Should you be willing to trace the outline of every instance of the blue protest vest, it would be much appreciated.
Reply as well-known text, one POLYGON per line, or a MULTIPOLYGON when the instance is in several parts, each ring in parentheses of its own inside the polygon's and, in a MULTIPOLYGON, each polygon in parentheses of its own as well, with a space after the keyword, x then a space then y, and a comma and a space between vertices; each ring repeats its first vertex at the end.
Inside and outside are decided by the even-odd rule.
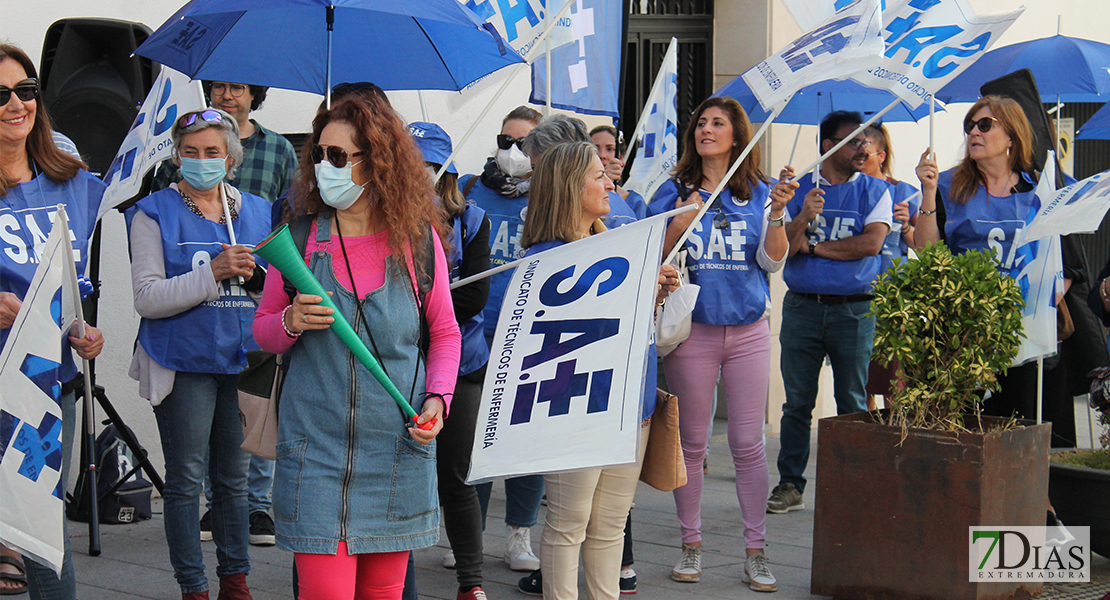
MULTIPOLYGON (((657 398, 658 358, 655 344, 653 340, 649 346, 644 373, 644 394, 641 409, 641 419, 645 419, 653 414, 657 398)), ((564 240, 555 240, 536 244, 527 249, 525 256, 536 254, 565 244, 564 240)))
MULTIPOLYGON (((713 223, 718 211, 711 208, 694 227, 693 233, 687 241, 690 281, 702 287, 691 319, 696 322, 714 325, 744 325, 757 321, 766 313, 769 301, 769 290, 766 274, 756 260, 760 240, 765 224, 765 206, 771 187, 761 181, 752 191, 752 200, 744 202, 734 200, 727 186, 720 194, 720 212, 728 218, 729 229, 718 229, 713 223)), ((661 185, 649 207, 650 215, 661 214, 675 208, 679 193, 676 183, 672 180, 661 185)), ((712 194, 705 190, 699 190, 704 201, 712 194)))
MULTIPOLYGON (((878 274, 881 261, 878 255, 850 261, 841 261, 809 256, 805 248, 786 261, 783 276, 790 290, 801 293, 840 295, 866 294, 871 292, 873 281, 878 274)), ((859 173, 854 178, 842 184, 821 186, 825 193, 823 213, 817 217, 818 231, 806 233, 809 239, 818 242, 842 239, 863 233, 865 221, 891 187, 885 182, 859 173)), ((801 177, 800 186, 787 206, 791 218, 796 218, 802 209, 805 196, 814 186, 812 176, 801 177)))
POLYGON ((634 191, 626 190, 628 194, 624 200, 637 217, 639 219, 646 218, 649 214, 648 206, 643 196, 634 191))
POLYGON ((627 224, 634 222, 642 218, 637 215, 626 201, 615 191, 609 192, 610 210, 609 214, 604 217, 603 221, 607 229, 615 229, 627 224))
MULTIPOLYGON (((243 289, 230 279, 219 282, 220 297, 214 301, 206 302, 171 317, 159 319, 141 319, 138 340, 149 356, 162 366, 177 371, 222 374, 238 374, 246 365, 245 352, 258 349, 252 335, 255 304, 243 289)), ((167 279, 190 272, 222 252, 221 245, 230 243, 226 224, 217 223, 196 215, 186 206, 177 190, 168 188, 143 198, 136 206, 159 224, 167 279)), ((269 234, 270 204, 260 197, 243 192, 239 217, 233 222, 238 244, 254 246, 269 234)))
MULTIPOLYGON (((527 208, 528 197, 509 198, 487 187, 479 180, 472 188, 467 200, 474 203, 485 211, 491 223, 490 236, 490 264, 491 268, 513 262, 523 256, 523 250, 520 245, 527 208)), ((493 338, 505 290, 513 273, 509 270, 491 276, 489 298, 483 313, 483 319, 486 338, 493 338)), ((465 189, 468 179, 475 176, 468 175, 459 179, 459 189, 465 189)))
MULTIPOLYGON (((4 197, 0 197, 0 291, 13 293, 21 300, 25 297, 40 260, 36 246, 40 249, 49 236, 58 203, 65 205, 78 275, 83 275, 86 267, 88 244, 95 227, 97 213, 105 187, 103 183, 83 169, 72 179, 58 184, 42 173, 30 181, 13 186, 4 197)), ((77 372, 67 338, 63 342, 62 361, 58 376, 61 382, 67 382, 76 377, 77 372)), ((0 329, 0 349, 6 344, 10 329, 0 329)))
MULTIPOLYGON (((946 218, 945 227, 945 242, 953 254, 959 254, 971 250, 989 250, 999 262, 998 268, 1001 273, 1009 275, 1015 256, 1014 240, 1025 226, 1026 219, 1035 199, 1035 191, 1021 192, 1004 197, 990 197, 984 185, 979 185, 975 193, 967 203, 959 204, 952 200, 951 186, 954 169, 940 173, 938 180, 938 191, 943 199, 946 218)), ((1023 174, 1027 182, 1034 183, 1028 176, 1023 174)))
MULTIPOLYGON (((448 260, 450 267, 450 282, 459 281, 464 250, 474 239, 486 216, 485 211, 473 203, 468 202, 463 214, 453 220, 452 243, 452 250, 448 260)), ((485 312, 480 312, 460 325, 462 343, 459 375, 466 375, 482 367, 489 360, 489 347, 485 338, 483 322, 485 312)))
MULTIPOLYGON (((909 246, 902 238, 903 227, 900 221, 892 220, 891 230, 884 241, 884 245, 880 255, 881 259, 880 273, 884 272, 892 266, 894 258, 900 258, 904 260, 908 255, 909 246)), ((920 206, 920 195, 915 187, 907 183, 900 181, 891 187, 892 196, 892 205, 899 204, 908 200, 909 213, 912 218, 917 212, 920 206)))

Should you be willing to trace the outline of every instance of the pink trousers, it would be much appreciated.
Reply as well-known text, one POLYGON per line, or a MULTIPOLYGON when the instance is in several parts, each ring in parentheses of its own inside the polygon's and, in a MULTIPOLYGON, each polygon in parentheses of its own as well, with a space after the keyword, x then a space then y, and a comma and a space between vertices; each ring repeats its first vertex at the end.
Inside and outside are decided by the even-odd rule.
POLYGON ((764 428, 770 373, 770 334, 768 322, 765 318, 748 325, 728 326, 693 323, 689 339, 663 360, 668 385, 679 401, 681 443, 688 475, 688 483, 674 492, 683 543, 700 542, 702 538, 700 503, 704 483, 703 462, 708 448, 708 433, 712 417, 713 398, 719 374, 725 384, 728 421, 728 440, 735 469, 736 492, 742 512, 746 548, 763 549, 766 532, 765 515, 769 485, 764 436, 764 428))
POLYGON ((384 553, 348 554, 345 542, 340 541, 336 555, 294 553, 299 585, 299 600, 400 600, 403 591, 409 555, 409 551, 384 553))

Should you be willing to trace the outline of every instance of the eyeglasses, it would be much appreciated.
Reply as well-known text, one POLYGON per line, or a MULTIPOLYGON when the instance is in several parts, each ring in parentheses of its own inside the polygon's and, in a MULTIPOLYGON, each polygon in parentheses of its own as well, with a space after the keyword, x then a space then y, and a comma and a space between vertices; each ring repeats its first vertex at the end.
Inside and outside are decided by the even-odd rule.
POLYGON ((218 82, 212 84, 210 90, 210 96, 215 97, 224 95, 226 92, 230 92, 230 95, 235 98, 242 97, 248 86, 242 84, 226 83, 218 82))
POLYGON ((17 83, 12 89, 5 86, 0 86, 0 106, 4 106, 8 104, 13 93, 22 102, 28 102, 38 97, 39 93, 39 87, 38 80, 34 78, 29 78, 17 83))
POLYGON ((713 220, 713 224, 715 228, 723 230, 730 228, 730 221, 726 215, 718 209, 718 212, 714 215, 713 220))
MULTIPOLYGON (((870 147, 872 141, 864 139, 854 138, 845 145, 855 151, 857 151, 870 147)), ((830 138, 836 145, 846 138, 830 138)))
POLYGON ((343 168, 347 166, 349 158, 361 156, 366 152, 360 151, 349 155, 345 149, 335 146, 313 145, 311 153, 311 159, 314 164, 320 163, 326 158, 328 162, 337 168, 343 168))
POLYGON ((971 131, 977 126, 980 132, 981 133, 987 133, 992 129, 994 122, 1002 123, 997 118, 986 116, 976 120, 965 122, 964 126, 965 134, 970 135, 971 131))
POLYGON ((223 123, 223 115, 218 111, 211 109, 206 110, 191 112, 184 115, 178 120, 177 126, 179 130, 194 125, 198 119, 208 123, 219 124, 223 123))
POLYGON ((523 150, 521 144, 525 138, 514 138, 505 134, 498 134, 496 137, 498 147, 502 150, 508 150, 515 144, 519 149, 523 150))

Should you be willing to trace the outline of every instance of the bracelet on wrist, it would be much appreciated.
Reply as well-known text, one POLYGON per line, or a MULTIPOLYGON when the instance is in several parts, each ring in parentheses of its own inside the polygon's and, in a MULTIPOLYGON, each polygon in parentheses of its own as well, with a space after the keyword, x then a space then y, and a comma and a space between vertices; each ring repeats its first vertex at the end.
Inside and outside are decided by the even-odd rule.
POLYGON ((1099 286, 1099 295, 1103 302, 1107 302, 1110 301, 1110 294, 1107 293, 1106 288, 1106 283, 1107 279, 1104 279, 1099 286))
POLYGON ((936 207, 932 210, 919 209, 919 213, 920 215, 925 216, 934 215, 937 211, 936 207))
POLYGON ((281 320, 282 326, 286 334, 290 338, 295 339, 300 337, 303 331, 299 331, 295 332, 289 329, 289 328, 286 324, 286 315, 293 305, 288 305, 282 312, 281 316, 281 320))

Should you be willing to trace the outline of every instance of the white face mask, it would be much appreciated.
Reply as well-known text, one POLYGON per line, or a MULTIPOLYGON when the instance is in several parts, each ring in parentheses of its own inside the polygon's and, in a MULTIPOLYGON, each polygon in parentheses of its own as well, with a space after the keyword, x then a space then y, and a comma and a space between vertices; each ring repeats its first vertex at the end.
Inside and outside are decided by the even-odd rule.
POLYGON ((326 161, 314 165, 318 186, 324 203, 338 210, 344 210, 352 205, 360 196, 364 188, 354 183, 352 179, 353 166, 359 163, 350 163, 342 168, 338 168, 326 161))
POLYGON ((513 144, 509 150, 504 150, 498 149, 495 158, 496 163, 503 173, 511 177, 523 177, 532 171, 532 165, 529 157, 520 150, 516 144, 513 144))

